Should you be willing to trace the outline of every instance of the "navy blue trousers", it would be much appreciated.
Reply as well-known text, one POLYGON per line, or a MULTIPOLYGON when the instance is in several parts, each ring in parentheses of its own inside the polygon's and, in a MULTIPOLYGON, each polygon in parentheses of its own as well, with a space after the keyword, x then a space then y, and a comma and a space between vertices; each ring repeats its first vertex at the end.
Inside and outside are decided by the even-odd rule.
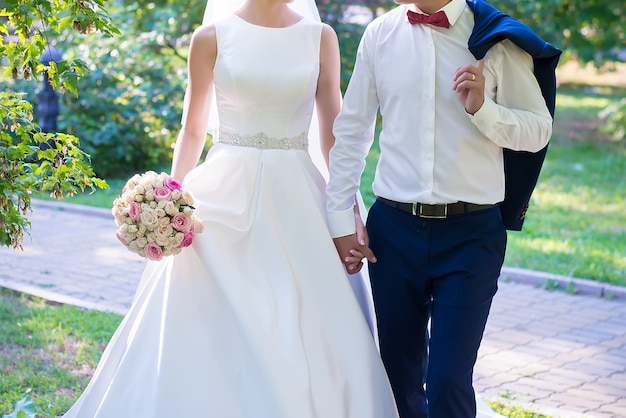
POLYGON ((401 418, 470 418, 476 415, 475 395, 472 384, 473 369, 505 255, 506 233, 498 207, 439 219, 419 218, 376 201, 369 212, 367 226, 371 248, 378 259, 378 263, 368 263, 378 326, 381 354, 396 400, 401 418))

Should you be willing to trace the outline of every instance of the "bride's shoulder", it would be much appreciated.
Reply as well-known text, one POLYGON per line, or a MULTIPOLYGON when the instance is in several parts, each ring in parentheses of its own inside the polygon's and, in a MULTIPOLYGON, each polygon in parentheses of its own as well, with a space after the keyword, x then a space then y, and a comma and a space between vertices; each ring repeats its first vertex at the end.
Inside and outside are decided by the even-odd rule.
POLYGON ((192 35, 192 40, 203 42, 214 40, 216 37, 216 26, 214 22, 209 24, 204 24, 197 28, 195 30, 192 35))
POLYGON ((329 25, 325 23, 319 23, 322 25, 321 28, 321 33, 322 43, 326 42, 330 42, 334 43, 338 41, 338 38, 336 33, 334 29, 329 25))
POLYGON ((326 23, 312 20, 307 18, 302 18, 301 22, 298 22, 297 26, 303 27, 311 33, 315 33, 319 35, 323 38, 336 38, 337 36, 335 31, 333 27, 326 23))
POLYGON ((213 60, 217 53, 217 33, 215 24, 207 24, 199 27, 194 31, 191 38, 189 54, 191 56, 203 57, 202 61, 208 59, 213 60))

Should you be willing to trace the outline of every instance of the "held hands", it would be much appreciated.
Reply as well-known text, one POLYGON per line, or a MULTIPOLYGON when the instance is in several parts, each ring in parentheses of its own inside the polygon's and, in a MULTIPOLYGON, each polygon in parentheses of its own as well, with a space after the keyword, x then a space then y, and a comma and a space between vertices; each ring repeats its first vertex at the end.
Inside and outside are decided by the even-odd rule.
POLYGON ((464 106, 466 112, 473 115, 479 110, 484 102, 484 96, 485 78, 483 74, 484 64, 484 58, 477 61, 476 66, 468 65, 459 67, 456 72, 453 81, 454 81, 452 89, 456 92, 464 106))
POLYGON ((366 258, 374 264, 377 260, 373 253, 369 247, 369 241, 366 229, 357 211, 355 215, 356 233, 351 235, 340 237, 333 239, 335 245, 342 262, 345 266, 348 273, 353 274, 359 272, 363 266, 362 258, 366 258))

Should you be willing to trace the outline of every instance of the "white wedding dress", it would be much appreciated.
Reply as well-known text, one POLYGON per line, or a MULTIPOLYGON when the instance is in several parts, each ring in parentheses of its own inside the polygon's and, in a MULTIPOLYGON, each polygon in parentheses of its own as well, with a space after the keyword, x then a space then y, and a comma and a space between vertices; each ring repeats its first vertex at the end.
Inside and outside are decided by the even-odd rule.
POLYGON ((133 304, 105 351, 90 384, 64 417, 101 418, 192 418, 397 418, 391 390, 370 331, 352 291, 326 227, 324 181, 303 146, 311 119, 318 72, 321 23, 303 20, 287 28, 270 28, 253 25, 234 15, 217 23, 218 54, 214 73, 222 136, 212 147, 205 162, 188 174, 183 185, 196 197, 197 213, 206 228, 183 253, 159 262, 148 262, 133 304))

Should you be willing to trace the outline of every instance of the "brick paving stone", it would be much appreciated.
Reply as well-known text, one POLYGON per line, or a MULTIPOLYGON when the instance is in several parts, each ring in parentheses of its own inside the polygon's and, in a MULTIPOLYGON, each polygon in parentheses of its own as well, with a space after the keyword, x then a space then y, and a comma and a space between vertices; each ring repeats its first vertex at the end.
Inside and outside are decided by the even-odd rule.
POLYGON ((553 389, 544 389, 540 388, 517 381, 508 385, 510 389, 510 392, 515 394, 515 398, 521 401, 525 402, 529 402, 540 406, 542 400, 550 397, 553 393, 553 389))
MULTIPOLYGON (((613 400, 622 399, 626 399, 626 386, 622 385, 616 385, 614 378, 613 380, 610 375, 609 377, 601 377, 596 380, 592 383, 593 389, 612 397, 613 400)), ((580 387, 585 387, 586 385, 585 383, 580 387)))
POLYGON ((592 415, 587 415, 587 417, 592 418, 624 418, 624 415, 617 416, 614 412, 609 412, 603 413, 605 412, 599 411, 597 408, 592 411, 591 410, 592 415))
POLYGON ((609 334, 595 331, 595 330, 587 328, 577 328, 563 333, 557 336, 567 340, 584 344, 592 344, 601 343, 604 341, 608 341, 615 337, 609 334))
POLYGON ((624 368, 622 364, 611 361, 611 357, 607 358, 602 354, 590 358, 586 358, 570 364, 570 365, 578 371, 592 373, 599 377, 607 377, 615 374, 615 369, 624 371, 624 368))
POLYGON ((549 371, 536 373, 533 377, 544 381, 554 383, 554 392, 563 392, 568 389, 580 386, 588 382, 593 382, 599 377, 592 374, 581 372, 577 370, 565 368, 555 368, 549 371))
POLYGON ((530 342, 526 345, 535 349, 540 350, 552 351, 556 352, 560 354, 570 352, 585 346, 579 343, 571 342, 556 338, 544 338, 539 340, 530 342))
POLYGON ((603 392, 601 387, 593 383, 589 384, 584 384, 580 387, 569 390, 568 393, 572 395, 577 396, 590 401, 597 404, 598 406, 603 405, 608 405, 613 403, 616 401, 616 397, 607 393, 603 392))
POLYGON ((626 409, 626 402, 622 401, 618 401, 611 404, 606 404, 599 407, 598 411, 602 413, 606 413, 613 414, 613 418, 624 418, 626 415, 625 413, 626 409))
POLYGON ((487 326, 483 340, 483 344, 493 344, 502 348, 510 348, 521 344, 525 344, 534 341, 542 340, 540 339, 542 338, 533 333, 513 327, 509 328, 506 332, 496 333, 489 332, 489 326, 487 326))
POLYGON ((562 346, 554 343, 549 345, 547 344, 541 344, 541 341, 534 341, 529 343, 516 346, 516 351, 522 352, 543 359, 552 359, 563 354, 572 350, 566 346, 562 346))
POLYGON ((572 393, 570 391, 563 393, 554 393, 549 397, 554 401, 560 402, 570 410, 580 413, 587 413, 591 412, 590 405, 594 408, 600 406, 592 400, 587 399, 586 397, 582 397, 577 393, 572 393))

